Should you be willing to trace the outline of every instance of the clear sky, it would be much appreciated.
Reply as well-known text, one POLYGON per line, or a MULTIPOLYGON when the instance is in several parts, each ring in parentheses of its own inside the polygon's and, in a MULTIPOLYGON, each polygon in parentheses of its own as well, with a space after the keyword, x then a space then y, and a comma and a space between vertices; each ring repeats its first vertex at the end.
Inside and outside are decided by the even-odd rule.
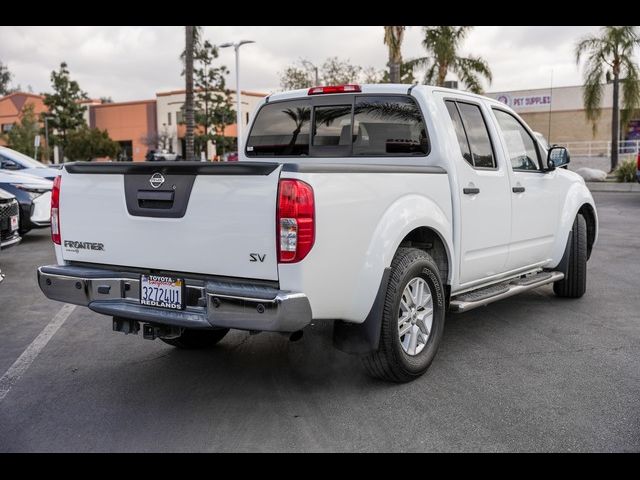
MULTIPOLYGON (((29 84, 37 94, 50 89, 49 73, 63 61, 67 62, 73 77, 92 98, 109 96, 118 101, 154 98, 156 92, 183 88, 184 82, 180 74, 182 67, 178 57, 184 46, 184 26, 88 26, 46 27, 13 26, 0 28, 0 60, 14 75, 13 83, 26 88, 29 84)), ((380 70, 385 68, 387 55, 382 26, 206 26, 203 36, 215 44, 244 39, 256 40, 257 44, 244 46, 241 50, 241 88, 248 90, 271 92, 279 89, 279 72, 299 58, 306 58, 318 65, 329 56, 337 56, 362 66, 372 66, 380 70)), ((575 63, 574 48, 576 41, 586 34, 597 32, 597 26, 477 26, 469 35, 462 49, 463 54, 481 55, 489 62, 494 78, 493 85, 485 85, 486 92, 549 87, 552 72, 554 86, 576 85, 581 83, 580 71, 575 63)), ((424 55, 421 45, 422 29, 414 26, 408 29, 402 48, 405 59, 424 55)), ((234 58, 232 49, 223 49, 218 60, 232 71, 228 79, 228 87, 235 88, 234 58)))

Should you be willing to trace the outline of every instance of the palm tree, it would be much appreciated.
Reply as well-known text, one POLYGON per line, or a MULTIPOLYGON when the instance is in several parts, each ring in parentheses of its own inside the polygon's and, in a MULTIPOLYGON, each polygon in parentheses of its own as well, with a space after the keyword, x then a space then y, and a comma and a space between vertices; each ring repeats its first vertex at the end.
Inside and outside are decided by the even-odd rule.
POLYGON ((196 39, 194 26, 185 26, 185 53, 184 57, 185 65, 185 79, 186 85, 185 112, 186 134, 185 140, 186 148, 185 156, 187 160, 193 160, 194 156, 194 130, 195 126, 193 81, 194 65, 194 55, 196 39))
POLYGON ((401 47, 406 26, 384 26, 384 42, 388 48, 390 83, 401 83, 401 70, 402 60, 401 47))
POLYGON ((600 106, 603 93, 604 81, 613 82, 613 101, 611 139, 611 172, 617 168, 618 160, 619 121, 620 114, 619 97, 619 87, 622 82, 623 100, 622 124, 626 124, 635 110, 640 104, 640 76, 638 66, 633 60, 634 50, 640 43, 636 26, 603 26, 599 36, 588 36, 579 41, 576 47, 576 61, 578 65, 583 56, 587 56, 584 74, 584 83, 583 98, 587 119, 593 123, 593 131, 596 132, 596 122, 600 115, 600 106))
POLYGON ((290 107, 282 111, 286 115, 295 123, 296 127, 292 134, 292 138, 284 154, 292 154, 297 141, 297 139, 305 123, 307 123, 310 121, 310 117, 311 109, 307 107, 297 107, 294 112, 290 107))
POLYGON ((483 77, 492 82, 492 74, 486 60, 475 56, 464 57, 458 56, 458 51, 463 41, 473 27, 469 26, 423 26, 424 36, 422 44, 429 55, 406 62, 410 68, 421 67, 427 68, 424 80, 425 84, 443 86, 448 73, 452 71, 471 92, 482 93, 482 88, 480 78, 483 77))

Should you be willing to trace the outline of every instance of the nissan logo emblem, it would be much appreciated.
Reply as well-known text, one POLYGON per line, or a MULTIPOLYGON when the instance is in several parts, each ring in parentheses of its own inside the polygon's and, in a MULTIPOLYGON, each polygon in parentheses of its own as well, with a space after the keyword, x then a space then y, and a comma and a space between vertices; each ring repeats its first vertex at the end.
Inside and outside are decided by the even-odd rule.
POLYGON ((165 180, 164 176, 160 173, 154 173, 151 177, 149 181, 149 182, 154 189, 156 189, 162 186, 165 181, 165 180))

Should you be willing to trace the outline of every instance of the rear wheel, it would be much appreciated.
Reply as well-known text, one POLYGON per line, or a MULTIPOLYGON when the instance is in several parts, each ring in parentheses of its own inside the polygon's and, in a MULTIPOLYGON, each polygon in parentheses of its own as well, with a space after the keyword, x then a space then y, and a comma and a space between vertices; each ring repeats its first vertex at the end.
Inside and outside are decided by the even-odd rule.
POLYGON ((202 349, 212 347, 224 338, 230 329, 202 330, 184 329, 179 337, 168 339, 161 338, 162 341, 177 348, 186 349, 202 349))
POLYGON ((568 240, 568 259, 564 279, 559 281, 555 282, 553 286, 554 292, 557 296, 567 298, 579 298, 583 296, 586 290, 587 264, 587 230, 585 218, 578 213, 574 221, 573 227, 568 240))
POLYGON ((392 382, 408 382, 420 376, 427 370, 436 354, 443 332, 445 315, 444 292, 438 268, 431 256, 424 251, 413 248, 400 248, 396 254, 391 266, 391 274, 385 300, 378 350, 363 358, 363 365, 370 375, 392 382))

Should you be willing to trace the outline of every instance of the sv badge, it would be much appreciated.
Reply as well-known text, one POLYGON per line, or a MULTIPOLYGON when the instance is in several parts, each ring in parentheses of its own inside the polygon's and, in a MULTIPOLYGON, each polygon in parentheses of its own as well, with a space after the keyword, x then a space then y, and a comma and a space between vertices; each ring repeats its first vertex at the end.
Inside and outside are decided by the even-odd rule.
POLYGON ((250 253, 250 262, 258 262, 263 263, 266 257, 266 254, 250 253))

